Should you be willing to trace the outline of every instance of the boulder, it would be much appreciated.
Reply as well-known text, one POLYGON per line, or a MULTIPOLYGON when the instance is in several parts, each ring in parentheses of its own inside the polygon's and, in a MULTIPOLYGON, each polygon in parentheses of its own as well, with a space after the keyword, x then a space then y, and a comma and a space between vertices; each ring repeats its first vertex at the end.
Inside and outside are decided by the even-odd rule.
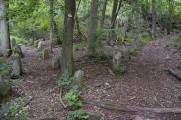
POLYGON ((16 54, 13 54, 12 58, 13 56, 13 62, 11 75, 14 76, 18 76, 22 75, 22 66, 21 59, 19 55, 20 54, 14 53, 16 54))
POLYGON ((11 90, 10 78, 6 76, 1 76, 0 74, 0 98, 2 98, 8 96, 10 94, 11 90))
POLYGON ((80 70, 76 71, 74 75, 75 85, 80 86, 82 85, 83 78, 84 76, 84 72, 80 70))
POLYGON ((23 55, 20 45, 16 44, 13 49, 13 54, 17 54, 15 53, 19 54, 19 55, 22 59, 24 57, 24 53, 23 55))
POLYGON ((115 50, 113 54, 113 68, 119 68, 121 65, 121 60, 122 56, 121 52, 120 52, 116 50, 115 50))
POLYGON ((57 56, 53 58, 52 63, 52 69, 56 70, 57 69, 60 67, 60 58, 61 57, 57 56))
POLYGON ((45 48, 43 51, 43 60, 45 60, 49 59, 49 54, 48 49, 45 48))
POLYGON ((16 44, 16 40, 17 39, 13 38, 12 37, 11 48, 14 48, 16 44))

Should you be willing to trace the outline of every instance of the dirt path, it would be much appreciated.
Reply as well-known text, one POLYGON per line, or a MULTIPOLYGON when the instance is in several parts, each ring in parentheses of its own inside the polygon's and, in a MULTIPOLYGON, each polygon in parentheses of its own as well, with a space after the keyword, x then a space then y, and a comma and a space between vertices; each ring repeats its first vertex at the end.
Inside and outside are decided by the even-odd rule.
MULTIPOLYGON (((84 87, 80 93, 86 98, 110 103, 144 107, 181 107, 181 102, 177 95, 181 93, 180 81, 170 75, 165 69, 168 68, 172 68, 176 70, 176 66, 181 65, 181 51, 175 50, 173 48, 165 49, 166 43, 170 41, 171 36, 167 36, 159 40, 150 42, 142 48, 142 50, 136 55, 132 57, 127 66, 127 73, 113 77, 108 71, 110 69, 109 66, 105 66, 100 64, 84 64, 76 63, 76 67, 84 71, 85 73, 85 78, 84 87), (94 83, 101 83, 102 85, 98 87, 94 87, 94 83)), ((65 117, 67 114, 67 110, 64 109, 60 103, 59 99, 58 90, 52 91, 55 87, 57 79, 62 75, 60 70, 55 71, 51 70, 51 63, 52 57, 56 55, 60 55, 61 48, 55 48, 54 51, 49 60, 45 61, 39 60, 38 55, 36 50, 22 46, 22 48, 26 56, 23 60, 24 71, 25 73, 22 78, 21 90, 25 93, 33 96, 33 98, 29 105, 31 106, 30 114, 31 118, 43 118, 52 116, 59 118, 65 117)), ((89 112, 103 115, 106 120, 110 119, 115 120, 129 120, 133 118, 137 115, 144 116, 156 120, 181 120, 181 115, 175 114, 157 114, 145 112, 128 113, 108 110, 94 106, 89 104, 85 104, 83 109, 89 112), (120 116, 116 118, 116 116, 120 116)), ((75 52, 75 56, 83 56, 85 53, 85 51, 79 51, 75 52)))

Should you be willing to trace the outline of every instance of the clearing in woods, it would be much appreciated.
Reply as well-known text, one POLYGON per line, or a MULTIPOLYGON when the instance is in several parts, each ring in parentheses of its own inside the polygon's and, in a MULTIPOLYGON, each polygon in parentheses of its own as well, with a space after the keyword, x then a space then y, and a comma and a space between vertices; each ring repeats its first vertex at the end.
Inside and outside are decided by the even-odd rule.
MULTIPOLYGON (((166 43, 170 41, 173 36, 172 34, 161 39, 153 41, 148 42, 136 55, 131 57, 130 61, 127 64, 127 72, 123 74, 114 76, 109 73, 110 65, 106 65, 93 63, 86 63, 86 62, 82 65, 83 61, 75 62, 76 67, 84 71, 85 75, 83 86, 85 86, 81 90, 81 95, 90 100, 95 100, 112 104, 120 104, 130 106, 144 107, 155 108, 166 108, 181 107, 181 100, 177 97, 181 92, 180 81, 168 73, 167 68, 171 68, 175 70, 178 70, 177 66, 181 65, 181 51, 174 48, 173 47, 165 48, 166 43), (97 86, 95 84, 101 84, 97 86)), ((26 57, 22 59, 22 61, 24 74, 21 78, 22 82, 19 86, 18 90, 20 95, 25 93, 34 97, 29 104, 31 108, 30 111, 30 116, 32 119, 39 118, 44 118, 52 116, 56 118, 61 118, 66 117, 68 110, 63 108, 59 100, 59 94, 58 90, 53 91, 54 87, 55 89, 57 79, 61 76, 61 70, 52 71, 51 67, 52 57, 61 54, 61 48, 54 48, 49 60, 43 61, 44 60, 39 60, 37 51, 22 45, 22 49, 26 57)), ((128 120, 132 119, 137 115, 143 116, 155 120, 181 120, 181 115, 172 113, 166 114, 162 114, 147 112, 123 112, 101 108, 100 107, 85 103, 83 109, 86 111, 97 114, 100 114, 104 116, 105 120, 128 120)), ((74 52, 74 58, 78 60, 79 58, 86 54, 86 50, 82 50, 74 52)))

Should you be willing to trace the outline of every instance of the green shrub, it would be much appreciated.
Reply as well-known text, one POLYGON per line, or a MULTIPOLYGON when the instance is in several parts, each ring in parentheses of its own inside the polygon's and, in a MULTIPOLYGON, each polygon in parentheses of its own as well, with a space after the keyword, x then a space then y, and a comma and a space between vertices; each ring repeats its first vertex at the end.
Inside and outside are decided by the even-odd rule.
POLYGON ((111 58, 112 57, 104 53, 100 52, 99 52, 97 53, 96 53, 89 57, 89 58, 91 61, 92 62, 105 63, 109 62, 109 61, 111 58))
POLYGON ((67 69, 57 81, 57 83, 63 86, 65 85, 69 85, 73 83, 74 79, 73 76, 72 78, 68 72, 68 71, 67 69))
POLYGON ((173 45, 173 46, 179 48, 177 49, 181 49, 181 37, 180 36, 177 36, 173 37, 170 44, 173 45))
POLYGON ((73 109, 81 108, 82 107, 82 103, 81 99, 82 99, 79 93, 78 86, 74 85, 76 86, 74 86, 67 92, 63 98, 65 100, 66 100, 67 105, 71 107, 73 109))
POLYGON ((17 98, 13 101, 11 102, 9 106, 8 106, 4 104, 2 106, 0 109, 0 119, 3 120, 30 120, 30 118, 28 116, 28 110, 31 108, 28 106, 24 106, 25 104, 25 99, 28 97, 21 98, 23 97, 18 97, 20 98, 17 98))
POLYGON ((12 64, 8 63, 4 63, 2 59, 0 57, 0 75, 9 75, 9 71, 11 70, 12 64))
POLYGON ((89 118, 89 114, 88 116, 82 109, 78 109, 80 110, 70 111, 68 112, 69 116, 68 115, 68 120, 87 120, 89 118))
POLYGON ((78 51, 84 49, 84 46, 86 45, 82 44, 74 44, 73 47, 73 51, 78 51))
POLYGON ((119 74, 125 73, 126 71, 126 66, 122 66, 119 68, 115 68, 116 72, 119 74))

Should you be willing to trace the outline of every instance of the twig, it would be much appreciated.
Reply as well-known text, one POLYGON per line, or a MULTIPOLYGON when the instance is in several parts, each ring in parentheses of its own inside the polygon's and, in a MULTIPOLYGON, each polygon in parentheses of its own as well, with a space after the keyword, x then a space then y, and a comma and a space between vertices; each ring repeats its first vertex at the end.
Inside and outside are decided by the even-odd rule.
POLYGON ((181 80, 181 75, 178 74, 173 70, 169 68, 168 67, 168 72, 178 79, 179 80, 181 80))
POLYGON ((60 93, 59 91, 60 95, 59 93, 60 97, 59 98, 61 103, 64 108, 68 107, 63 103, 61 96, 62 96, 62 86, 59 86, 59 89, 60 93))
POLYGON ((33 96, 31 96, 31 98, 22 106, 24 107, 28 105, 33 98, 33 96))

